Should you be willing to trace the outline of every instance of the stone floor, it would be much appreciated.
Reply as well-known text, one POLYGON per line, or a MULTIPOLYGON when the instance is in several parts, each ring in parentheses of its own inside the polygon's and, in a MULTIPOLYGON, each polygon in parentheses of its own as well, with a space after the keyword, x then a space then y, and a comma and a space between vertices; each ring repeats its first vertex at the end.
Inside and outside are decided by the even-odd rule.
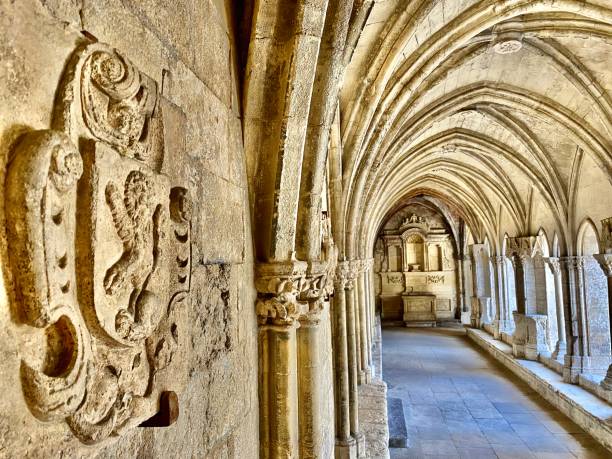
POLYGON ((561 459, 568 458, 612 458, 611 454, 580 428, 490 357, 471 343, 463 330, 444 329, 384 328, 383 333, 383 376, 388 385, 388 396, 403 399, 408 430, 408 448, 391 449, 391 459, 416 458, 467 458, 472 459, 489 458, 510 459, 533 458, 561 459))

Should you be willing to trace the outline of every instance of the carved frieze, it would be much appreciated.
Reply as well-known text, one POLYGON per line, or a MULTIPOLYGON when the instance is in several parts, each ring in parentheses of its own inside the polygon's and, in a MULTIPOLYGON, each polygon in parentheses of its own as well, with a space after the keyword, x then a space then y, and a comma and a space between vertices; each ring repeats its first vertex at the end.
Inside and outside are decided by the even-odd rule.
POLYGON ((429 284, 444 284, 445 278, 446 277, 442 274, 443 275, 428 275, 426 278, 426 283, 429 284))
POLYGON ((71 59, 60 88, 60 97, 54 113, 53 129, 27 133, 16 147, 7 175, 5 198, 10 259, 16 287, 14 308, 19 321, 42 330, 48 339, 42 364, 22 360, 21 380, 25 398, 32 414, 42 421, 65 421, 82 443, 95 443, 155 416, 162 391, 181 391, 181 376, 174 357, 184 344, 191 271, 191 205, 188 190, 162 172, 164 160, 162 105, 155 82, 137 70, 125 56, 103 44, 95 43, 80 47, 71 59))

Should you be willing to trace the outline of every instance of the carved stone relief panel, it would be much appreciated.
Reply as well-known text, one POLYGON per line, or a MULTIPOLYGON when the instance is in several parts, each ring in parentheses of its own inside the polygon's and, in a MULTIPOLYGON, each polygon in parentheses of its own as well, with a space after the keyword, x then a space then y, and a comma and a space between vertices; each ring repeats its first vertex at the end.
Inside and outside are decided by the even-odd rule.
POLYGON ((156 83, 136 69, 123 55, 105 45, 96 42, 79 48, 67 65, 54 114, 53 129, 27 133, 15 149, 7 176, 5 193, 11 267, 16 281, 15 316, 23 323, 41 329, 48 341, 40 363, 22 360, 21 379, 25 399, 33 415, 43 421, 65 421, 81 442, 92 444, 119 433, 156 415, 161 394, 182 389, 184 368, 175 355, 185 348, 186 317, 189 306, 191 266, 191 205, 188 191, 176 178, 161 173, 165 156, 163 116, 156 83))

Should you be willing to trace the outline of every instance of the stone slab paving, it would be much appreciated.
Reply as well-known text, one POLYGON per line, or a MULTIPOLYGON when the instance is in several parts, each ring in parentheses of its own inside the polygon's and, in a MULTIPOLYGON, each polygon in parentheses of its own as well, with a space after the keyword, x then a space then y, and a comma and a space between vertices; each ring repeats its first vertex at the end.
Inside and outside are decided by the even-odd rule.
POLYGON ((383 331, 383 374, 388 386, 388 396, 403 399, 408 429, 408 448, 391 448, 391 459, 417 458, 421 459, 446 458, 550 459, 581 458, 612 458, 611 454, 578 426, 542 398, 527 385, 485 353, 470 343, 463 330, 449 329, 425 329, 387 328, 383 331))

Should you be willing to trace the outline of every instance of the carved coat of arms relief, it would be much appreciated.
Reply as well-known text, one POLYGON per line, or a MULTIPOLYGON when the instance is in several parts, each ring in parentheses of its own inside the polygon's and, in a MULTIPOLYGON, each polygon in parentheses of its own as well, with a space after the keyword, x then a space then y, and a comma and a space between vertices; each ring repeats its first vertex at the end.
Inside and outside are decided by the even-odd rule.
POLYGON ((67 66, 59 92, 52 129, 27 133, 16 147, 7 175, 5 195, 11 266, 16 286, 14 310, 20 322, 41 329, 47 340, 39 362, 21 361, 21 379, 25 399, 34 417, 44 421, 65 421, 83 443, 95 443, 139 424, 157 414, 161 393, 182 390, 185 359, 175 357, 185 346, 191 270, 191 203, 187 189, 164 166, 165 156, 171 154, 164 139, 164 110, 172 105, 158 94, 157 83, 134 67, 123 55, 104 44, 92 43, 78 49, 67 66))

